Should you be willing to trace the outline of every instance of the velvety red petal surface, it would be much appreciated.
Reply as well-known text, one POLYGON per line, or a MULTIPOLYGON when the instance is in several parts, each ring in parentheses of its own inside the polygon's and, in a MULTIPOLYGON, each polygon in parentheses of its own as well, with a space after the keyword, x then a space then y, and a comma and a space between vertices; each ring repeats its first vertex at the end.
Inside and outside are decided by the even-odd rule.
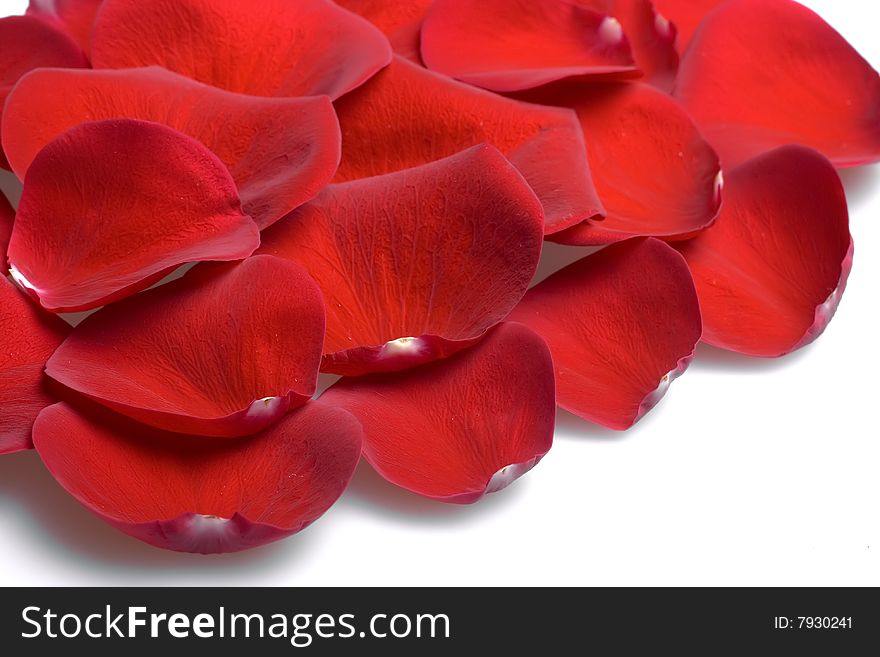
POLYGON ((81 124, 60 135, 39 152, 28 170, 7 256, 13 277, 50 311, 84 311, 145 289, 181 263, 203 260, 238 260, 251 254, 259 244, 259 232, 253 220, 242 212, 234 181, 218 158, 191 138, 160 124, 129 120, 116 120, 81 124))
POLYGON ((589 84, 566 82, 526 94, 529 100, 575 108, 585 134, 586 147, 595 186, 607 212, 604 220, 585 222, 550 237, 553 241, 578 245, 602 245, 635 236, 654 236, 669 239, 678 239, 694 235, 712 223, 720 204, 720 166, 716 154, 678 102, 649 85, 617 83, 589 84))
POLYGON ((660 401, 672 381, 687 368, 701 334, 700 311, 693 282, 684 261, 674 249, 656 239, 635 239, 611 246, 560 271, 532 289, 509 318, 524 323, 547 340, 555 363, 559 406, 581 417, 617 430, 628 429, 660 401))
POLYGON ((676 29, 663 15, 659 14, 651 0, 577 0, 580 4, 613 17, 618 20, 629 42, 635 63, 643 75, 642 80, 667 91, 672 88, 679 60, 675 45, 676 41, 676 29))
POLYGON ((689 45, 694 33, 707 14, 725 0, 653 0, 653 4, 661 15, 673 24, 677 32, 676 44, 679 52, 684 53, 689 45))
POLYGON ((704 340, 712 345, 755 356, 776 357, 808 344, 820 335, 832 318, 841 299, 852 264, 852 243, 848 226, 848 214, 844 189, 831 163, 815 151, 791 145, 763 155, 732 170, 727 176, 724 205, 716 225, 694 240, 678 245, 692 270, 700 298, 705 327, 704 340))
POLYGON ((422 27, 421 40, 422 59, 429 68, 468 83, 498 92, 506 92, 527 89, 569 77, 587 75, 617 75, 632 76, 638 72, 620 21, 570 0, 435 0, 428 11, 422 27))
POLYGON ((26 14, 53 22, 70 36, 80 47, 84 53, 90 52, 92 28, 97 12, 104 0, 30 0, 26 14))
POLYGON ((293 96, 326 95, 336 98, 360 85, 390 61, 392 51, 385 36, 367 21, 327 0, 262 0, 258 3, 235 0, 105 0, 93 30, 92 59, 95 68, 123 68, 158 65, 200 81, 232 91, 261 96, 293 96))
POLYGON ((395 53, 417 63, 421 63, 420 46, 420 32, 424 17, 433 0, 336 0, 337 4, 365 18, 381 30, 388 38, 395 53))
POLYGON ((380 177, 330 186, 315 199, 265 232, 260 252, 281 256, 299 263, 314 277, 323 293, 327 309, 324 370, 348 375, 397 370, 448 355, 473 342, 508 314, 525 292, 536 269, 542 248, 542 207, 520 174, 491 146, 480 146, 431 164, 380 177))
POLYGON ((314 196, 334 176, 340 157, 340 133, 335 113, 329 98, 265 98, 227 92, 156 67, 127 70, 39 70, 27 75, 10 95, 3 119, 3 141, 13 169, 21 179, 38 151, 59 134, 81 122, 124 117, 159 122, 199 140, 227 166, 236 182, 244 209, 263 229, 314 196))
POLYGON ((361 422, 364 432, 364 457, 385 479, 412 492, 441 501, 464 504, 475 502, 486 494, 500 490, 532 468, 551 448, 555 418, 555 402, 552 360, 544 341, 522 325, 505 323, 496 328, 476 346, 447 359, 395 375, 378 375, 356 379, 343 379, 324 394, 320 400, 347 410, 361 422))
POLYGON ((2 278, 0 282, 0 409, 0 454, 13 452, 31 448, 31 429, 34 421, 40 411, 55 401, 47 394, 43 372, 45 363, 70 330, 69 326, 61 320, 42 311, 32 303, 6 279, 2 278))
POLYGON ((202 435, 232 437, 256 433, 313 396, 321 358, 324 330, 324 310, 320 291, 302 268, 286 260, 262 255, 240 263, 204 264, 179 279, 99 311, 82 322, 47 363, 47 374, 57 381, 125 415, 165 430, 202 435))
MULTIPOLYGON (((21 76, 33 69, 52 66, 76 68, 88 67, 89 63, 85 55, 72 39, 43 20, 28 16, 13 16, 0 19, 0 89, 0 109, 1 111, 9 93, 21 76)), ((0 151, 0 167, 8 168, 6 156, 0 151)))
POLYGON ((5 270, 6 259, 6 255, 14 223, 15 212, 6 197, 0 192, 0 250, 0 254, 5 270))
POLYGON ((449 156, 480 143, 490 143, 503 152, 529 183, 544 206, 546 233, 556 232, 603 213, 602 205, 596 195, 584 151, 583 136, 575 115, 568 110, 538 106, 509 99, 459 83, 421 68, 399 57, 364 86, 335 103, 343 134, 343 159, 337 174, 338 182, 378 175, 417 166, 449 156))
POLYGON ((675 91, 718 152, 726 170, 757 155, 784 145, 799 143, 820 151, 837 166, 854 166, 880 160, 880 75, 836 32, 812 11, 791 0, 731 0, 710 13, 696 34, 682 63, 675 91))
POLYGON ((56 404, 42 411, 34 427, 34 443, 43 461, 56 480, 85 507, 120 530, 157 547, 186 552, 215 553, 248 549, 296 533, 316 520, 338 499, 350 480, 360 456, 362 433, 357 421, 344 411, 313 401, 254 438, 213 442, 203 438, 158 432, 105 411, 79 412, 66 404, 56 404))

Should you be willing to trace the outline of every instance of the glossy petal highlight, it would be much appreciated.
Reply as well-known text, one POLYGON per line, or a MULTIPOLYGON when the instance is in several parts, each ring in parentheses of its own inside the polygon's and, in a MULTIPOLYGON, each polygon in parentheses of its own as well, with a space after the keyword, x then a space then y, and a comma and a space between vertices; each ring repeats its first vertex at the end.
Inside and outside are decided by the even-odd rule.
POLYGON ((89 53, 91 46, 91 33, 95 18, 103 0, 30 0, 27 11, 28 15, 44 19, 54 24, 65 32, 77 43, 84 53, 89 53))

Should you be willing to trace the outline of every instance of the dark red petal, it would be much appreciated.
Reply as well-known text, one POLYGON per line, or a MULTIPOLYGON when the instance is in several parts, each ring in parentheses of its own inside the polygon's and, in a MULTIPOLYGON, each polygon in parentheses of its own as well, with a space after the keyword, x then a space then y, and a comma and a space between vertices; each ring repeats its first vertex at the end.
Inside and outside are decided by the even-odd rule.
POLYGON ((422 25, 421 42, 422 59, 429 68, 471 84, 495 91, 504 92, 528 89, 569 77, 587 75, 633 76, 637 73, 629 43, 619 20, 569 0, 434 0, 422 25))
POLYGON ((831 163, 815 151, 791 145, 763 155, 732 170, 727 176, 724 205, 716 225, 694 240, 678 246, 692 270, 700 298, 705 326, 704 340, 713 345, 754 356, 777 357, 813 342, 824 330, 834 314, 841 299, 852 264, 852 242, 849 231, 847 205, 843 187, 831 163))
POLYGON ((302 265, 314 277, 323 292, 328 312, 324 370, 348 375, 397 370, 445 356, 472 343, 508 314, 525 292, 538 264, 542 243, 541 206, 519 173, 491 146, 479 146, 454 156, 428 165, 372 179, 331 186, 311 202, 265 232, 260 252, 286 257, 302 265))
MULTIPOLYGON (((21 76, 35 68, 54 66, 76 68, 88 67, 89 63, 84 53, 70 38, 43 20, 28 16, 14 16, 0 19, 0 89, 0 112, 9 93, 21 76)), ((5 156, 0 150, 0 167, 9 168, 5 156)))
POLYGON ((200 81, 232 91, 261 96, 297 96, 326 95, 336 98, 359 86, 389 62, 392 54, 387 39, 367 21, 327 0, 262 0, 256 3, 232 0, 105 0, 93 28, 92 58, 95 68, 123 68, 158 65, 200 81))
POLYGON ((710 224, 717 214, 720 203, 720 166, 716 155, 682 107, 672 98, 649 85, 620 83, 588 84, 571 82, 559 84, 528 94, 530 100, 571 107, 577 111, 585 135, 586 147, 595 185, 606 211, 605 220, 585 222, 552 236, 551 240, 566 244, 601 245, 639 235, 676 239, 692 236, 710 224))
POLYGON ((417 63, 421 63, 420 46, 420 32, 424 17, 433 0, 336 0, 337 4, 367 19, 387 36, 395 53, 417 63))
POLYGON ((30 0, 27 15, 37 17, 52 22, 64 31, 79 45, 83 52, 89 53, 91 45, 91 32, 95 18, 103 0, 30 0))
POLYGON ((322 353, 324 312, 320 290, 301 267, 282 259, 261 255, 236 264, 203 264, 179 279, 99 311, 82 322, 47 363, 47 374, 57 381, 127 416, 164 430, 210 436, 234 437, 256 433, 313 396, 322 353))
POLYGON ((0 257, 5 270, 6 259, 6 255, 14 223, 15 212, 6 197, 0 192, 0 252, 0 257))
POLYGON ((700 310, 693 282, 683 259, 670 247, 656 239, 635 239, 611 246, 558 272, 531 290, 512 314, 510 319, 526 324, 547 340, 555 363, 559 406, 579 416, 617 430, 628 429, 659 402, 673 380, 687 368, 701 334, 700 310))
POLYGON ((679 53, 685 53, 694 33, 707 14, 725 0, 653 0, 653 3, 661 15, 675 26, 677 33, 676 43, 679 53))
POLYGON ((264 98, 226 92, 156 67, 130 70, 40 70, 27 75, 10 95, 3 119, 3 141, 13 169, 21 179, 38 151, 56 136, 80 122, 124 117, 163 123, 198 140, 221 159, 233 175, 245 210, 262 229, 313 197, 334 176, 340 157, 340 133, 335 113, 328 98, 264 98))
POLYGON ((500 490, 535 466, 551 447, 555 417, 553 365, 545 342, 521 324, 505 323, 496 328, 476 346, 446 360, 423 366, 398 375, 377 375, 355 379, 344 379, 324 394, 321 400, 351 412, 362 424, 364 432, 364 457, 385 479, 412 492, 441 501, 464 504, 475 502, 486 494, 500 490))
POLYGON ((421 68, 397 57, 394 62, 365 85, 336 103, 344 139, 343 158, 336 180, 345 181, 378 175, 417 166, 446 157, 481 143, 490 143, 497 147, 524 176, 544 205, 546 233, 556 232, 604 212, 595 192, 584 150, 582 132, 574 114, 567 110, 537 106, 508 99, 459 83, 421 68))
POLYGON ((789 0, 730 0, 707 16, 682 62, 675 93, 688 108, 710 142, 716 147, 726 170, 757 155, 787 144, 800 143, 820 151, 837 166, 855 166, 880 160, 880 76, 838 33, 808 8, 789 0))
POLYGON ((296 533, 315 521, 338 499, 350 480, 360 456, 362 433, 355 419, 343 411, 313 401, 254 438, 226 441, 214 441, 156 431, 107 412, 91 411, 81 414, 66 404, 57 404, 42 411, 34 426, 34 443, 44 463, 59 483, 84 506, 125 533, 158 547, 185 552, 213 553, 237 551, 255 547, 296 533))
POLYGON ((191 138, 163 125, 133 120, 116 120, 81 124, 55 138, 35 158, 27 173, 8 252, 11 273, 20 285, 36 297, 45 308, 55 311, 74 311, 91 309, 149 287, 178 265, 198 260, 236 260, 249 256, 259 244, 259 231, 251 218, 243 214, 233 179, 217 157, 191 138))
POLYGON ((43 371, 45 363, 70 330, 68 325, 56 317, 43 313, 6 279, 2 278, 0 282, 0 409, 0 454, 13 452, 31 448, 31 428, 39 412, 54 401, 45 391, 43 371))

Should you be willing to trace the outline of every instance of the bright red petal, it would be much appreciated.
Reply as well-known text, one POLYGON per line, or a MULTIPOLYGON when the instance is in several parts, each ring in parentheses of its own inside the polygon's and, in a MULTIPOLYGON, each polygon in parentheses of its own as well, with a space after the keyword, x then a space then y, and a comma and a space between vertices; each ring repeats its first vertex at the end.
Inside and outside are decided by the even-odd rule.
POLYGON ((158 547, 185 552, 213 553, 237 551, 255 547, 296 533, 316 520, 335 502, 347 486, 360 456, 362 431, 350 414, 313 401, 256 437, 232 441, 210 441, 196 437, 158 432, 106 412, 92 411, 83 414, 62 403, 43 410, 34 426, 34 443, 43 461, 56 480, 86 508, 127 534, 158 547))
POLYGON ((489 143, 497 147, 524 176, 544 205, 546 233, 556 232, 604 212, 596 195, 584 151, 582 132, 574 114, 568 110, 538 106, 507 99, 454 81, 430 72, 397 57, 394 62, 365 85, 336 103, 344 140, 343 158, 336 180, 345 181, 383 174, 429 163, 481 143, 489 143))
POLYGON ((13 169, 21 179, 39 150, 59 134, 81 122, 125 117, 163 123, 197 140, 219 157, 231 172, 240 193, 243 207, 263 229, 312 197, 334 176, 340 158, 340 137, 338 123, 329 98, 266 98, 230 93, 154 67, 130 70, 40 70, 27 75, 10 95, 3 119, 3 141, 13 169))
POLYGON ((574 76, 599 75, 633 76, 638 74, 623 28, 618 20, 569 0, 436 0, 429 9, 422 27, 421 50, 423 60, 429 68, 468 83, 498 92, 507 92, 533 88, 547 83, 574 76))
POLYGON ((70 330, 69 326, 59 319, 44 313, 31 303, 5 278, 0 280, 0 409, 0 454, 13 452, 32 448, 31 429, 35 419, 41 410, 55 401, 47 394, 43 372, 45 363, 70 330))
POLYGON ((831 163, 815 151, 791 145, 759 157, 731 171, 727 176, 724 205, 716 225, 694 240, 678 245, 693 271, 705 322, 704 340, 713 345, 754 356, 777 357, 813 342, 824 330, 834 314, 841 299, 852 264, 852 249, 845 192, 831 163))
POLYGON ((164 430, 210 436, 234 437, 256 433, 283 416, 289 409, 302 405, 313 395, 322 354, 324 311, 320 290, 299 266, 278 258, 258 256, 237 264, 204 264, 177 280, 111 306, 87 318, 58 349, 47 365, 47 374, 57 381, 127 416, 164 430))
POLYGON ((91 34, 94 21, 103 0, 31 0, 26 14, 52 22, 62 29, 79 45, 83 52, 88 53, 91 47, 91 34))
POLYGON ((264 233, 261 252, 288 258, 302 265, 314 277, 323 292, 328 312, 324 370, 348 375, 397 370, 448 355, 472 343, 508 314, 525 292, 537 266, 542 246, 541 206, 518 172, 493 147, 481 146, 435 163, 381 177, 331 186, 316 199, 264 233))
POLYGON ((364 456, 386 480, 415 493, 445 502, 467 504, 503 488, 535 466, 551 447, 555 417, 555 402, 552 358, 543 340, 523 326, 511 323, 498 326, 480 344, 451 358, 393 376, 384 375, 342 380, 323 395, 321 400, 349 411, 361 422, 364 430, 364 456))
POLYGON ((672 88, 678 65, 678 54, 675 47, 676 37, 676 29, 666 18, 657 12, 652 0, 577 0, 580 4, 611 16, 619 21, 629 42, 635 63, 643 75, 642 80, 667 91, 672 88))
POLYGON ((635 236, 654 236, 673 240, 692 236, 711 224, 717 214, 720 203, 720 167, 717 156, 680 105, 667 95, 649 85, 616 83, 590 85, 572 82, 552 86, 526 95, 529 100, 575 108, 585 134, 586 147, 595 185, 606 211, 605 220, 584 222, 549 238, 560 243, 579 245, 602 245, 635 236))
POLYGON ((92 58, 95 68, 124 68, 157 65, 206 83, 229 90, 260 96, 297 96, 326 95, 336 98, 361 85, 389 62, 392 54, 387 39, 367 21, 327 0, 262 0, 258 3, 235 0, 104 0, 93 31, 92 58))
MULTIPOLYGON (((28 16, 14 16, 0 19, 0 89, 0 112, 9 93, 21 76, 33 69, 52 66, 78 68, 88 67, 89 63, 81 49, 67 36, 43 20, 28 16)), ((0 167, 9 168, 5 155, 0 151, 0 167)))
POLYGON ((367 19, 387 36, 395 53, 411 61, 421 63, 420 46, 420 32, 424 17, 433 0, 336 0, 337 4, 367 19))
POLYGON ((673 380, 687 368, 701 334, 700 312, 693 282, 684 261, 671 247, 655 239, 635 239, 611 246, 560 271, 531 290, 512 314, 510 320, 522 322, 546 339, 552 352, 556 371, 559 405, 572 413, 616 430, 626 430, 659 402, 673 380))
POLYGON ((836 32, 810 9, 790 0, 731 0, 709 14, 696 34, 682 63, 675 91, 719 153, 727 170, 757 155, 787 144, 802 144, 820 151, 837 166, 855 166, 880 160, 880 75, 836 32))
POLYGON ((181 263, 203 260, 236 260, 249 256, 259 244, 259 231, 251 218, 242 213, 235 185, 223 163, 193 139, 160 124, 129 120, 117 120, 82 124, 58 136, 37 155, 27 173, 8 252, 11 273, 18 283, 35 296, 45 308, 55 311, 87 310, 145 289, 181 263))
POLYGON ((6 263, 6 255, 14 223, 15 212, 9 202, 4 195, 0 192, 0 252, 0 258, 4 267, 6 263))
POLYGON ((689 45, 693 35, 706 15, 725 0, 653 0, 653 3, 661 15, 675 26, 677 33, 676 43, 679 52, 684 53, 689 45))

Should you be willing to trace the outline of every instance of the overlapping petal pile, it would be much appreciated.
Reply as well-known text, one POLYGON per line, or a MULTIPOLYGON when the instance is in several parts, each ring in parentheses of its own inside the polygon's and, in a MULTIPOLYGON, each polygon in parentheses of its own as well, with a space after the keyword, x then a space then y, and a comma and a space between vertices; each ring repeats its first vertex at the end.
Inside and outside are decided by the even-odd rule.
POLYGON ((700 341, 750 356, 781 357, 822 334, 841 300, 853 259, 846 200, 836 168, 880 161, 880 76, 820 17, 791 0, 269 0, 32 0, 26 16, 0 19, 1 163, 24 183, 17 210, 0 197, 0 240, 10 278, 0 283, 0 453, 35 448, 56 480, 83 505, 126 533, 162 548, 207 553, 246 549, 295 533, 321 516, 344 491, 362 456, 384 479, 410 492, 445 502, 470 503, 501 489, 534 467, 551 448, 557 406, 612 429, 625 430, 650 411, 690 362, 700 341), (582 259, 533 286, 545 240, 584 248, 582 259), (315 400, 319 371, 343 377, 315 400))

